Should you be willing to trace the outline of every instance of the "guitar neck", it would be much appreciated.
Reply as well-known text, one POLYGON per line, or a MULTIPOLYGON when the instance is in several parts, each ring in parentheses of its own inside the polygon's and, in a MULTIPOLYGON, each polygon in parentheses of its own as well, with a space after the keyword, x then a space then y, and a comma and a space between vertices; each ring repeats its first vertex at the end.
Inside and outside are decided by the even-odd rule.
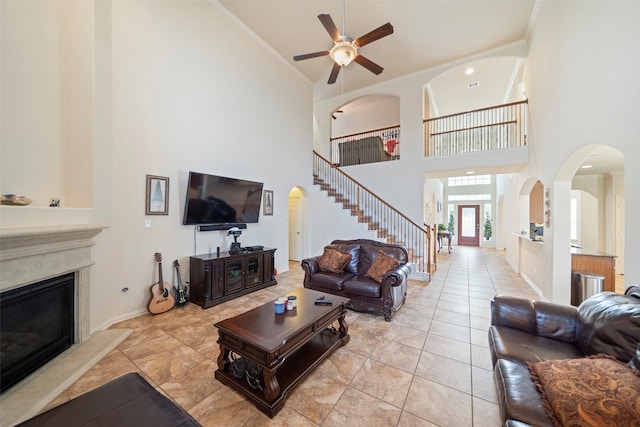
POLYGON ((159 272, 158 277, 159 275, 159 288, 162 293, 164 291, 164 287, 163 285, 164 281, 163 280, 162 268, 162 264, 159 260, 158 264, 159 272))
POLYGON ((179 260, 175 260, 173 264, 176 272, 176 281, 177 285, 176 288, 182 290, 184 287, 184 285, 182 281, 180 271, 180 267, 178 261, 179 260))

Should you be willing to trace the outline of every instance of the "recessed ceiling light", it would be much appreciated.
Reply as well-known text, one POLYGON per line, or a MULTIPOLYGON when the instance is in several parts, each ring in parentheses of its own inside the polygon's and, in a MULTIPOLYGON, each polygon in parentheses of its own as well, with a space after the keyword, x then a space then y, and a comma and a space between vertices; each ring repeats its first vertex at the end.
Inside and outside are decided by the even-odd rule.
POLYGON ((466 69, 465 73, 466 75, 470 75, 474 73, 474 69, 470 67, 466 69))
POLYGON ((473 171, 467 171, 466 174, 469 175, 476 173, 473 171))
POLYGON ((583 169, 587 169, 592 168, 592 165, 584 165, 580 167, 583 169))

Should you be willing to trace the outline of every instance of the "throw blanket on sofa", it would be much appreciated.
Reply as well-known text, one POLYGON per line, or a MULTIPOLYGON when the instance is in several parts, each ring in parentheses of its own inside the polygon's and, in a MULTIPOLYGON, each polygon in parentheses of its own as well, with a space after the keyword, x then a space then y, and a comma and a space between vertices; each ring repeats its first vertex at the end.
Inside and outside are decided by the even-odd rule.
POLYGON ((607 355, 597 355, 578 359, 552 360, 528 364, 532 379, 541 395, 547 415, 555 427, 580 426, 598 426, 635 427, 640 426, 640 372, 633 370, 628 366, 607 355))

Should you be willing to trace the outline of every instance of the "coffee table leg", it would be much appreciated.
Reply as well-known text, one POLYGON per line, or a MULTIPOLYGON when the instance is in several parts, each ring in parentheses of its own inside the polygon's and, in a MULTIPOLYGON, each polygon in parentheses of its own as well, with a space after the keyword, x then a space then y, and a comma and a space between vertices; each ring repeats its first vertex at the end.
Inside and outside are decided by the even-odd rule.
POLYGON ((269 402, 273 402, 279 397, 281 392, 279 383, 276 376, 277 369, 272 370, 264 368, 263 371, 263 378, 265 386, 264 391, 264 395, 265 399, 269 402))
POLYGON ((348 330, 348 326, 345 319, 344 315, 338 318, 339 326, 340 337, 343 338, 347 336, 348 330))
POLYGON ((229 349, 222 344, 220 344, 220 353, 217 360, 218 368, 221 371, 228 371, 229 363, 229 357, 230 349, 229 349))

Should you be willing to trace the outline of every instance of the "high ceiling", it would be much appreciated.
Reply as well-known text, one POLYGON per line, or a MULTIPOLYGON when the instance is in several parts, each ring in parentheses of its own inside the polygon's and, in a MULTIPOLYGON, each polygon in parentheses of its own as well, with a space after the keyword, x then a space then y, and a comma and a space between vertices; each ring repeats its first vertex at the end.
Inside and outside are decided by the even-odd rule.
POLYGON ((333 0, 220 0, 220 3, 292 65, 315 84, 314 95, 316 101, 322 100, 361 88, 446 63, 493 48, 525 39, 534 9, 535 0, 442 0, 438 1, 424 0, 387 0, 379 1, 349 0, 345 2, 333 0), (343 68, 335 84, 329 86, 327 82, 333 63, 328 56, 300 61, 293 61, 293 55, 328 50, 334 45, 331 38, 316 16, 322 13, 329 13, 342 34, 344 9, 344 32, 354 39, 388 22, 394 26, 394 33, 360 48, 359 53, 385 69, 379 76, 354 63, 343 68))
MULTIPOLYGON (((494 48, 526 39, 531 23, 535 18, 537 0, 256 0, 218 0, 226 9, 314 84, 314 101, 321 101, 388 80, 461 59, 494 48), (333 63, 329 56, 325 56, 296 62, 293 55, 329 50, 334 43, 317 16, 323 13, 330 14, 338 29, 354 39, 388 22, 394 26, 394 33, 360 48, 359 53, 385 69, 377 76, 354 62, 343 68, 335 84, 329 86, 327 82, 333 63)), ((519 58, 494 58, 472 64, 476 71, 471 77, 463 74, 465 66, 454 67, 429 83, 430 101, 436 115, 443 115, 505 103, 515 84, 522 79, 524 64, 519 58), (481 83, 476 89, 468 90, 467 85, 477 80, 481 83)), ((590 174, 623 170, 623 155, 615 150, 606 147, 585 161, 594 168, 578 170, 577 174, 590 174)))

